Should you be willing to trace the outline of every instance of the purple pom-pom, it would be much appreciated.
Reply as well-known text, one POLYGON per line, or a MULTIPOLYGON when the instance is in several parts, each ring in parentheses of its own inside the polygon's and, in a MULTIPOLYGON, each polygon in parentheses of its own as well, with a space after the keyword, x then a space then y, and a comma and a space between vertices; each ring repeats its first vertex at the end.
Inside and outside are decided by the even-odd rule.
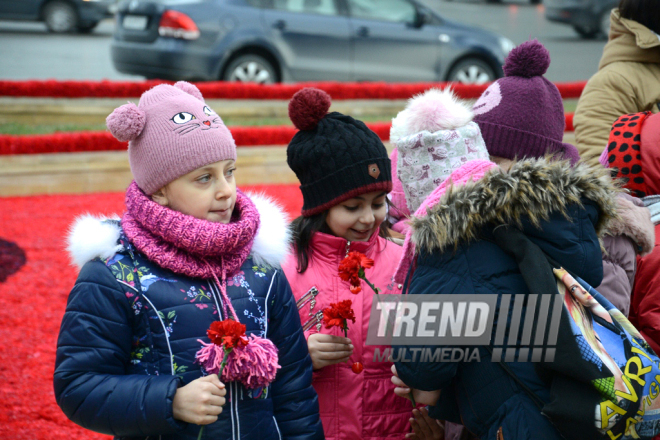
POLYGON ((136 139, 140 134, 144 127, 146 119, 145 113, 132 103, 128 103, 116 108, 106 119, 106 125, 115 138, 122 142, 130 141, 136 139))
POLYGON ((512 50, 506 59, 503 68, 506 77, 514 76, 518 76, 530 78, 536 76, 540 76, 545 74, 550 64, 550 56, 549 52, 538 40, 534 39, 523 43, 512 50))
POLYGON ((199 89, 194 85, 188 82, 184 81, 179 81, 174 84, 174 88, 175 87, 189 94, 203 102, 205 102, 203 97, 199 89))

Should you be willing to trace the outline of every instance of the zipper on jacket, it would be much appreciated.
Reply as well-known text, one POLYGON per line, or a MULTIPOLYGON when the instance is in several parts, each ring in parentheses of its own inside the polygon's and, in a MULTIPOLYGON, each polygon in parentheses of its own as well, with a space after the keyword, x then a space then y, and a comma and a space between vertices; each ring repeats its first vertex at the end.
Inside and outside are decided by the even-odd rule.
POLYGON ((350 251, 351 241, 347 240, 346 249, 345 257, 344 258, 348 257, 348 255, 350 251))
POLYGON ((275 416, 273 416, 273 420, 278 434, 280 440, 282 440, 281 432, 280 432, 278 424, 276 420, 275 416))
POLYGON ((218 319, 219 321, 223 320, 221 307, 222 305, 222 299, 217 293, 213 283, 209 281, 208 280, 207 284, 209 287, 212 296, 216 306, 218 313, 218 319))
POLYGON ((236 440, 240 440, 240 422, 238 408, 238 384, 237 382, 233 382, 234 388, 234 396, 233 400, 234 404, 234 408, 236 417, 236 424, 237 428, 236 433, 236 440))
POLYGON ((232 440, 236 440, 236 436, 235 431, 236 427, 236 423, 234 419, 234 413, 233 408, 234 396, 233 390, 232 383, 229 383, 229 394, 230 410, 230 414, 232 426, 232 437, 231 435, 232 440))

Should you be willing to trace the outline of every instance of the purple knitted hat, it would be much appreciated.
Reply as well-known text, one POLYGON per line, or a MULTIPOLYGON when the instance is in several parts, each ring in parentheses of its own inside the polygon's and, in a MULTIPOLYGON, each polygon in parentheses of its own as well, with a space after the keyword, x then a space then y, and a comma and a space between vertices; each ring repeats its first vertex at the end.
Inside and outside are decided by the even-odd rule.
POLYGON ((556 86, 542 76, 547 70, 550 64, 550 53, 538 40, 530 40, 514 48, 508 56, 503 67, 505 77, 491 84, 474 105, 473 111, 490 155, 511 159, 531 157, 542 157, 548 154, 557 154, 575 164, 580 159, 578 151, 573 145, 562 142, 565 128, 564 108, 561 96, 556 86))
POLYGON ((173 85, 161 84, 142 94, 138 105, 129 103, 117 108, 106 119, 107 127, 116 138, 122 142, 129 141, 129 161, 132 173, 139 187, 149 196, 174 180, 196 169, 215 162, 232 159, 236 161, 236 146, 231 134, 219 116, 206 105, 199 89, 192 84, 181 81, 173 85))

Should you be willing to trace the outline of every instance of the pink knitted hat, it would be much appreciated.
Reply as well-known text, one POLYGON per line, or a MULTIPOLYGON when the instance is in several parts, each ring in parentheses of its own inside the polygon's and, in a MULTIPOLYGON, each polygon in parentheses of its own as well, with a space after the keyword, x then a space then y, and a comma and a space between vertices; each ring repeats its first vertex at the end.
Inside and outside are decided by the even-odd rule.
POLYGON ((116 138, 122 142, 129 141, 129 161, 132 173, 139 187, 149 196, 174 180, 196 169, 215 162, 232 159, 236 161, 236 146, 231 134, 219 116, 206 105, 199 89, 192 84, 181 81, 173 85, 161 84, 145 92, 141 97, 138 105, 129 103, 117 108, 106 119, 107 127, 116 138))

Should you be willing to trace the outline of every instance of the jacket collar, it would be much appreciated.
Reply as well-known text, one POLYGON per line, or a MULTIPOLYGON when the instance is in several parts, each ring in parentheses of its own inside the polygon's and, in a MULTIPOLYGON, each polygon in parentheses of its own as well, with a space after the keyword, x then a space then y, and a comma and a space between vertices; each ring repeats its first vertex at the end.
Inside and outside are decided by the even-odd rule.
POLYGON ((340 261, 346 256, 348 252, 357 251, 369 256, 372 254, 378 242, 378 229, 372 235, 368 241, 349 241, 343 238, 321 232, 316 232, 312 238, 311 243, 311 248, 314 254, 314 258, 317 258, 328 261, 340 261))
POLYGON ((615 9, 612 12, 610 17, 611 21, 610 35, 609 40, 604 49, 602 58, 599 65, 599 69, 618 61, 625 61, 658 64, 658 60, 660 55, 660 40, 656 34, 646 27, 634 21, 623 18, 621 18, 619 11, 615 9))
POLYGON ((584 163, 579 163, 573 167, 566 161, 549 161, 545 159, 528 159, 513 164, 507 172, 497 168, 492 169, 482 179, 457 187, 450 187, 437 204, 428 210, 428 216, 411 218, 412 241, 418 249, 423 248, 429 251, 457 245, 462 241, 476 239, 481 228, 488 224, 514 224, 522 227, 522 219, 528 219, 536 227, 553 212, 560 212, 567 216, 566 208, 570 204, 581 203, 584 198, 598 203, 600 210, 600 216, 596 228, 599 235, 603 235, 610 220, 617 217, 616 195, 619 191, 612 182, 607 169, 603 167, 592 167, 584 163))

